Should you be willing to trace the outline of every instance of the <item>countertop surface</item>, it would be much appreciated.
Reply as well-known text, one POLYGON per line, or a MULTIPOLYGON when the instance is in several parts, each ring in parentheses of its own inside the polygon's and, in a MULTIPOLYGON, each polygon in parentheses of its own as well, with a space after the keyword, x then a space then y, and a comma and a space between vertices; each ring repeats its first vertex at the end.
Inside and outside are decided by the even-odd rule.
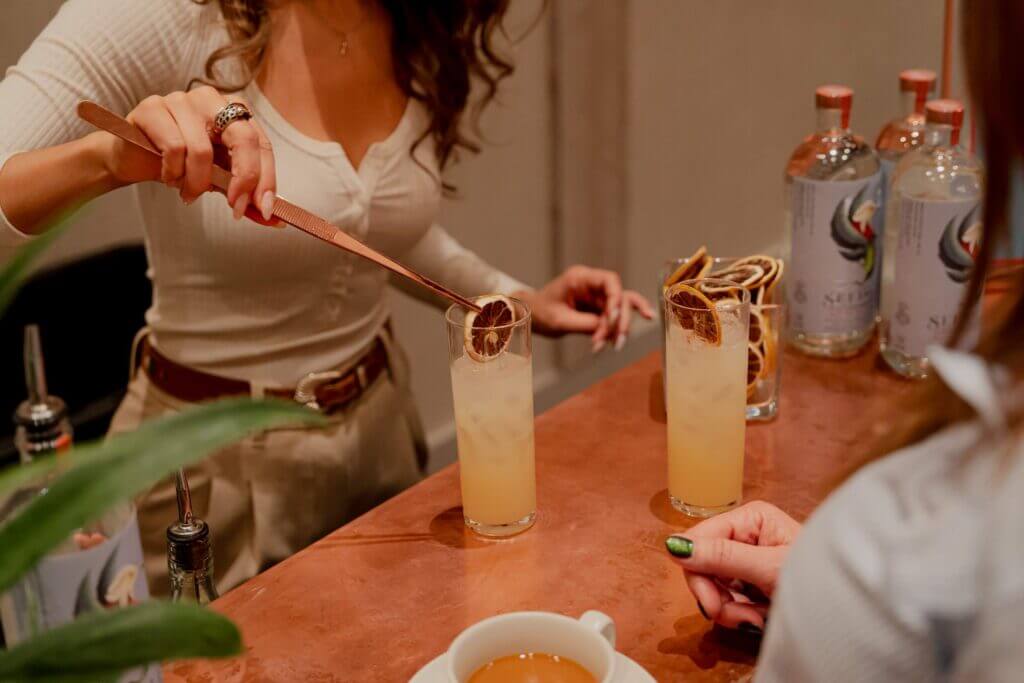
MULTIPOLYGON (((591 608, 608 613, 618 624, 618 649, 641 664, 659 681, 731 681, 749 678, 759 645, 757 637, 714 628, 700 615, 663 543, 666 535, 694 524, 669 506, 666 488, 666 436, 659 355, 652 354, 536 418, 538 521, 532 530, 508 540, 486 541, 468 532, 462 523, 457 466, 451 466, 222 597, 213 607, 233 618, 242 628, 247 654, 235 660, 178 663, 166 667, 167 681, 405 681, 442 651, 461 630, 485 617, 512 610, 548 610, 576 616, 591 608)), ((775 421, 747 426, 744 500, 766 499, 801 519, 808 515, 879 427, 878 409, 910 385, 881 369, 875 351, 844 361, 816 360, 788 353, 784 356, 781 408, 775 421)))

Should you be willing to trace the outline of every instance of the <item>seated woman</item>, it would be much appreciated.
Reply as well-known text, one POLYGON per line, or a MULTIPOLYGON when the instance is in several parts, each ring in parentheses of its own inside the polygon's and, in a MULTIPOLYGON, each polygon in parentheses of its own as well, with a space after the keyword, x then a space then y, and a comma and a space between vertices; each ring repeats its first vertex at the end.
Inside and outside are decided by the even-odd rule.
MULTIPOLYGON (((1024 624, 1024 455, 1024 299, 1020 279, 973 354, 938 349, 932 356, 935 377, 901 408, 901 428, 875 450, 884 457, 862 468, 824 502, 803 527, 775 506, 758 501, 703 522, 666 543, 683 568, 686 582, 706 617, 724 626, 757 632, 769 624, 757 668, 757 681, 1003 681, 1024 679, 1024 650, 1020 646, 1024 624)), ((995 250, 1009 241, 1008 194, 1012 169, 1024 159, 1024 61, 1017 42, 1024 33, 1024 4, 995 0, 964 0, 962 17, 967 73, 989 173, 984 206, 986 234, 970 291, 980 295, 986 270, 995 250)))

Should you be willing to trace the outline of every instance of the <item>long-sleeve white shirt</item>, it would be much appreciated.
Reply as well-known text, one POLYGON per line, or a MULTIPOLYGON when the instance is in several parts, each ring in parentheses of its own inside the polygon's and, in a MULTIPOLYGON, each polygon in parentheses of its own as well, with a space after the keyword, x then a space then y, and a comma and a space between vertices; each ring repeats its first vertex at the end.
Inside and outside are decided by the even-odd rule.
POLYGON ((811 516, 787 558, 775 593, 755 678, 760 683, 919 681, 981 682, 1016 681, 1024 679, 1024 480, 1024 447, 1019 432, 1006 427, 1006 413, 1014 397, 999 380, 999 370, 968 354, 933 348, 929 353, 935 371, 979 414, 976 420, 957 424, 865 468, 828 498, 811 516))
MULTIPOLYGON (((153 303, 146 316, 158 349, 177 361, 215 373, 271 385, 293 386, 304 374, 340 365, 371 341, 389 315, 386 271, 292 229, 276 230, 234 220, 223 196, 209 192, 187 207, 174 190, 153 182, 136 185, 153 285, 153 303)), ((216 2, 201 6, 189 0, 69 0, 0 84, 0 167, 17 152, 57 145, 82 136, 92 130, 74 114, 78 100, 89 99, 125 115, 147 96, 186 89, 193 78, 201 76, 208 54, 229 40, 216 2)), ((525 286, 488 265, 460 245, 436 223, 441 201, 437 156, 430 140, 421 143, 413 160, 409 147, 428 125, 430 113, 413 99, 390 137, 371 146, 356 170, 338 143, 313 139, 293 128, 252 83, 242 93, 274 145, 279 195, 320 215, 371 246, 468 295, 519 290, 525 286)), ((0 211, 0 244, 28 239, 0 211)))

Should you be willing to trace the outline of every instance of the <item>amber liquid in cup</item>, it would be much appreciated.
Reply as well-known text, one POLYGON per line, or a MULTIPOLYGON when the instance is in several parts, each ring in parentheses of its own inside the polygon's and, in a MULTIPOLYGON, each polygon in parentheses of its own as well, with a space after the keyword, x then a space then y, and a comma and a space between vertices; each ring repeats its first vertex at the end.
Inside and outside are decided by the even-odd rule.
POLYGON ((468 683, 596 683, 596 678, 581 665, 569 658, 543 653, 522 653, 498 658, 485 665, 472 674, 468 683))

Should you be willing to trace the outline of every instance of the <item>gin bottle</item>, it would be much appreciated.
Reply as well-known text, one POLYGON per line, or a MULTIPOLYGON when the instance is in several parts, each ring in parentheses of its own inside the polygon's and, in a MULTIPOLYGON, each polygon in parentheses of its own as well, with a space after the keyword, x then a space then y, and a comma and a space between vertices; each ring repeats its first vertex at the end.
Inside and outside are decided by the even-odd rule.
POLYGON ((852 356, 868 342, 873 332, 878 304, 879 268, 877 253, 879 242, 877 211, 880 205, 882 180, 879 159, 869 145, 849 128, 853 91, 842 85, 826 85, 816 89, 817 129, 794 150, 786 169, 786 230, 789 285, 785 292, 790 312, 788 343, 807 354, 828 357, 852 356))
MULTIPOLYGON (((77 530, 39 562, 11 588, 0 596, 0 622, 4 647, 10 647, 89 612, 131 605, 148 599, 148 588, 143 570, 141 542, 133 505, 125 504, 113 508, 100 518, 77 530)), ((68 459, 73 459, 72 432, 64 402, 48 392, 38 328, 30 324, 25 331, 24 361, 28 399, 20 404, 16 412, 16 444, 23 464, 37 458, 57 454, 58 462, 51 475, 42 481, 19 489, 0 502, 0 525, 17 514, 21 509, 39 496, 46 495, 68 459)), ((126 673, 121 680, 155 682, 161 680, 159 667, 155 665, 126 673)))
MULTIPOLYGON (((927 345, 947 342, 958 320, 982 235, 981 205, 983 170, 979 160, 958 145, 964 110, 961 103, 953 100, 934 100, 926 104, 926 124, 924 144, 904 156, 897 166, 892 183, 886 240, 887 255, 883 284, 880 345, 883 358, 892 369, 904 376, 918 378, 928 374, 927 345)), ((979 306, 972 305, 963 345, 972 346, 976 338, 980 319, 979 306)))
MULTIPOLYGON (((900 115, 887 123, 879 133, 875 147, 880 159, 882 172, 882 207, 875 217, 878 224, 877 234, 885 235, 884 222, 887 217, 888 198, 895 166, 905 154, 921 145, 924 141, 925 123, 925 104, 935 87, 936 75, 934 71, 923 69, 910 69, 899 72, 900 97, 900 115)), ((878 259, 882 264, 884 277, 884 258, 882 257, 885 241, 883 236, 882 242, 876 245, 879 249, 878 259)))
POLYGON ((213 582, 213 558, 209 527, 204 521, 194 516, 191 503, 190 491, 184 471, 179 470, 176 481, 176 488, 179 518, 167 528, 168 567, 171 586, 171 602, 189 602, 205 605, 219 597, 213 582))

